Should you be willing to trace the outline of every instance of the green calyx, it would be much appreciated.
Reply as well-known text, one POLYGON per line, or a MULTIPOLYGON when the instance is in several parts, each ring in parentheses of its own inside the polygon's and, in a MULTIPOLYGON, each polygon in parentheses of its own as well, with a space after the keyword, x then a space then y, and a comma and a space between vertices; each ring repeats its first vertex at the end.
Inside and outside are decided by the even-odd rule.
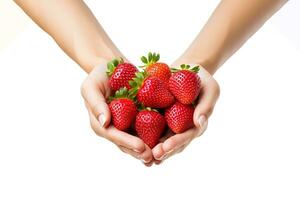
POLYGON ((181 66, 180 64, 180 69, 176 68, 171 68, 171 72, 175 73, 176 72, 180 71, 181 70, 186 70, 191 71, 195 73, 198 73, 200 69, 200 67, 198 66, 191 67, 190 65, 182 64, 181 66))
POLYGON ((111 61, 107 63, 107 68, 106 72, 108 76, 111 76, 113 73, 116 67, 120 64, 124 63, 124 62, 123 58, 117 58, 119 59, 114 59, 111 61))
POLYGON ((158 53, 153 53, 149 52, 148 55, 148 57, 144 56, 141 57, 141 61, 145 64, 145 66, 141 66, 141 67, 145 67, 155 63, 159 61, 160 57, 160 54, 158 53))
POLYGON ((130 97, 129 90, 125 87, 123 87, 121 88, 115 92, 114 96, 110 96, 109 98, 109 102, 111 102, 113 100, 123 98, 127 98, 132 100, 134 99, 131 95, 130 97))
POLYGON ((147 77, 147 76, 146 72, 137 72, 136 74, 135 72, 135 76, 131 81, 130 79, 129 84, 131 87, 130 91, 129 89, 129 94, 130 96, 134 96, 135 97, 138 91, 142 85, 144 81, 147 77))

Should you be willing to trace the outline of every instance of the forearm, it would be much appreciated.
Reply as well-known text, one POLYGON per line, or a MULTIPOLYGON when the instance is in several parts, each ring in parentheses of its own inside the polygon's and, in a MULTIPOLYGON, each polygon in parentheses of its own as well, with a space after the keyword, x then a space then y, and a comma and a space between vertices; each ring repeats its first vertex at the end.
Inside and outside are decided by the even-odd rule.
POLYGON ((103 60, 107 60, 117 56, 122 56, 121 52, 116 47, 107 35, 89 9, 82 0, 38 0, 40 1, 32 0, 16 0, 14 1, 43 29, 52 37, 65 53, 81 66, 86 72, 90 72, 94 66, 103 60))
POLYGON ((247 40, 252 35, 263 25, 265 21, 273 15, 287 0, 223 0, 216 9, 206 24, 196 38, 192 44, 179 60, 198 63, 204 66, 212 75, 219 67, 221 65, 241 47, 247 40))

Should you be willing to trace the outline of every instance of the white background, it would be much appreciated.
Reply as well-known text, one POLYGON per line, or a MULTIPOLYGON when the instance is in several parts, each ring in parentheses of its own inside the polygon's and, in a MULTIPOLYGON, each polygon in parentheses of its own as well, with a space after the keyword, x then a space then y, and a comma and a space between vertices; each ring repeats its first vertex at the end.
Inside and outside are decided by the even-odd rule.
MULTIPOLYGON (((160 199, 238 199, 300 199, 300 128, 299 124, 300 102, 299 86, 300 82, 300 61, 299 22, 300 17, 296 8, 300 9, 299 1, 291 1, 273 18, 237 53, 214 75, 220 84, 222 93, 206 133, 195 141, 182 153, 168 160, 163 165, 146 168, 136 160, 122 153, 112 144, 94 134, 90 128, 87 114, 79 91, 80 85, 86 74, 58 48, 54 42, 9 1, 1 0, 0 7, 2 45, 0 51, 0 200, 21 199, 143 199, 147 200, 160 199)), ((171 63, 189 45, 219 1, 209 1, 187 0, 182 1, 138 0, 119 1, 115 0, 105 1, 89 0, 88 4, 116 44, 133 62, 138 63, 139 56, 149 51, 159 51, 164 61, 171 63)))

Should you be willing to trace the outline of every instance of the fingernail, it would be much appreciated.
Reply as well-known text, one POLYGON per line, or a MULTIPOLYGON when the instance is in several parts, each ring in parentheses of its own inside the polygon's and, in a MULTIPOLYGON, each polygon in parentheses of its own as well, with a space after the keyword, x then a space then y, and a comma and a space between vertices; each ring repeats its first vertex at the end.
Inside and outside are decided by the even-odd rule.
POLYGON ((146 164, 150 162, 145 161, 147 160, 141 159, 142 162, 146 164))
POLYGON ((136 149, 132 149, 133 151, 137 153, 141 153, 142 152, 136 149))
POLYGON ((158 159, 158 160, 162 160, 169 154, 167 153, 163 155, 159 158, 158 159))
POLYGON ((173 149, 170 150, 163 155, 159 158, 158 159, 158 160, 162 160, 166 157, 168 157, 166 156, 170 154, 175 150, 173 149))
POLYGON ((169 154, 173 152, 175 150, 173 149, 169 150, 166 154, 169 154))
POLYGON ((105 123, 105 118, 104 114, 101 113, 98 118, 98 119, 100 123, 101 127, 103 127, 105 123))
POLYGON ((199 125, 202 129, 203 128, 206 122, 206 117, 203 115, 201 115, 198 120, 199 125))

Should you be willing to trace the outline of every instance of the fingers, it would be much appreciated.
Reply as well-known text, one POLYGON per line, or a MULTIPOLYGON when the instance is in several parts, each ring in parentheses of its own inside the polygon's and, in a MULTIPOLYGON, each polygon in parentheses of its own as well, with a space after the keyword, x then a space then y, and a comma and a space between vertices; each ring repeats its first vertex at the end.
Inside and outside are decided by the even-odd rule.
MULTIPOLYGON (((166 152, 164 151, 163 146, 164 142, 170 138, 175 135, 169 128, 165 135, 161 138, 160 137, 159 144, 156 145, 152 150, 153 155, 156 160, 156 161, 158 161, 163 157, 166 152)), ((156 162, 156 163, 157 164, 158 162, 156 162)))
POLYGON ((141 160, 146 166, 149 166, 149 164, 152 164, 153 159, 151 151, 151 150, 148 146, 146 149, 143 153, 138 153, 134 151, 132 151, 132 150, 125 147, 119 146, 119 147, 123 152, 128 154, 132 156, 137 159, 141 160))
POLYGON ((193 139, 195 134, 195 129, 190 129, 185 132, 180 134, 177 134, 169 138, 163 143, 162 148, 166 154, 167 153, 173 151, 179 148, 193 139))
POLYGON ((143 141, 139 138, 131 135, 125 132, 119 130, 112 126, 107 127, 109 128, 104 128, 100 125, 95 117, 91 112, 91 108, 88 107, 88 109, 90 117, 91 126, 96 134, 105 138, 109 140, 119 146, 122 146, 138 153, 142 153, 146 150, 146 146, 143 141))
POLYGON ((202 83, 202 87, 198 102, 198 103, 195 109, 193 118, 195 126, 199 128, 203 128, 208 125, 207 124, 207 120, 211 114, 218 99, 220 93, 220 89, 218 84, 205 70, 201 68, 200 71, 199 76, 201 77, 202 83))
POLYGON ((137 159, 141 160, 145 165, 146 166, 150 167, 152 164, 153 158, 151 149, 146 145, 144 143, 140 138, 133 136, 125 132, 119 130, 112 126, 110 126, 107 128, 101 127, 94 115, 91 113, 91 109, 87 106, 89 113, 91 122, 91 126, 96 134, 105 138, 109 140, 118 146, 123 152, 128 154, 131 155, 137 159))
POLYGON ((146 144, 146 150, 139 156, 141 157, 143 162, 145 165, 145 166, 149 167, 152 166, 154 158, 153 157, 152 151, 146 144))
POLYGON ((161 143, 157 144, 152 150, 152 153, 155 160, 161 160, 162 158, 165 154, 165 152, 162 147, 163 143, 161 143))
POLYGON ((162 143, 160 143, 152 149, 153 156, 156 161, 155 162, 155 163, 160 164, 159 160, 160 161, 162 161, 167 159, 173 155, 174 155, 181 152, 195 137, 200 135, 205 131, 207 124, 206 125, 206 126, 202 128, 194 128, 190 129, 183 133, 172 136, 167 139, 162 143))
POLYGON ((87 108, 89 114, 91 126, 96 134, 109 140, 115 144, 124 152, 131 155, 136 158, 143 161, 146 166, 151 166, 153 162, 153 158, 151 149, 139 138, 131 135, 125 132, 121 131, 110 125, 111 117, 110 111, 106 101, 110 94, 110 90, 108 86, 108 80, 103 67, 97 67, 89 74, 88 78, 84 81, 82 85, 81 90, 82 95, 85 100, 85 104, 87 108))
POLYGON ((199 130, 196 128, 192 128, 194 129, 190 129, 183 133, 179 134, 177 134, 165 140, 165 142, 159 144, 155 147, 153 148, 152 152, 155 159, 156 160, 163 160, 167 157, 174 152, 175 152, 183 146, 189 143, 195 136, 199 130))
POLYGON ((153 160, 152 150, 146 145, 145 144, 146 148, 144 152, 140 154, 140 157, 145 164, 152 162, 153 160))
POLYGON ((105 137, 106 138, 114 143, 118 145, 123 146, 134 151, 138 153, 142 153, 146 150, 146 146, 143 141, 139 138, 131 135, 125 132, 119 130, 112 126, 110 126, 107 130, 105 137))
POLYGON ((167 154, 166 155, 162 160, 159 161, 162 162, 165 160, 166 160, 175 155, 182 152, 186 147, 189 143, 186 144, 175 150, 167 154))
POLYGON ((93 81, 88 77, 84 82, 82 85, 81 90, 82 95, 94 116, 103 128, 108 126, 110 122, 111 116, 108 105, 107 105, 104 93, 106 93, 105 86, 100 86, 97 82, 93 81))
POLYGON ((168 129, 166 133, 159 139, 159 142, 163 142, 172 136, 176 135, 175 134, 171 129, 168 129))

